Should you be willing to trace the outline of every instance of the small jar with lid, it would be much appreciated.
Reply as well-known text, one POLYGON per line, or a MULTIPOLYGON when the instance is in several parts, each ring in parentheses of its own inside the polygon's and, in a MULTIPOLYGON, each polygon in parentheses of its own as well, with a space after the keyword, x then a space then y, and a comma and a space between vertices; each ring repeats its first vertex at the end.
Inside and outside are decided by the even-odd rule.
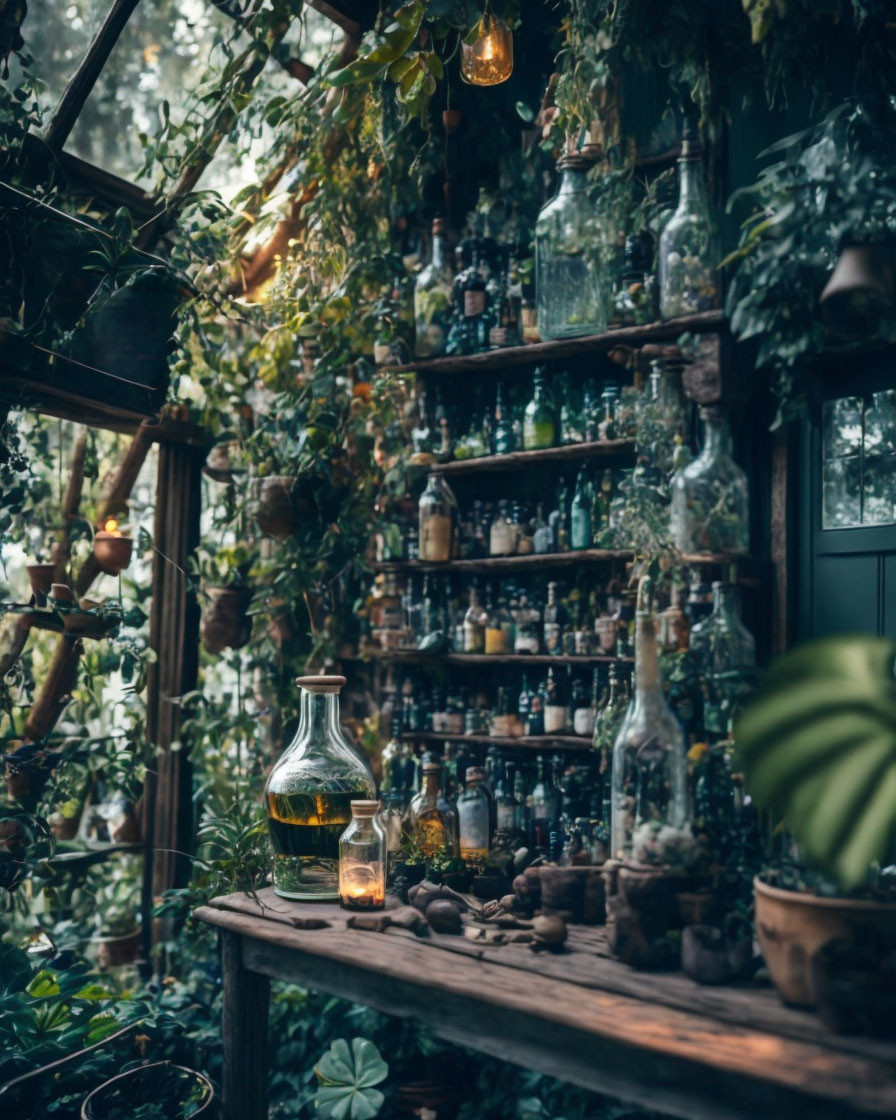
POLYGON ((342 907, 351 910, 375 910, 385 908, 385 894, 387 849, 385 832, 377 817, 379 802, 375 800, 354 800, 350 803, 352 819, 339 841, 339 900, 342 907))

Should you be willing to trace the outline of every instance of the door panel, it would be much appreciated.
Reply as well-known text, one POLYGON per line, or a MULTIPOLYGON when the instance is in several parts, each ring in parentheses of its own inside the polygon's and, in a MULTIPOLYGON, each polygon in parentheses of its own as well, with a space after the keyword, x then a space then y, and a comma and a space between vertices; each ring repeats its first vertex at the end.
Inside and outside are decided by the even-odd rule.
POLYGON ((817 556, 815 563, 812 630, 814 635, 863 632, 876 633, 878 628, 879 560, 875 554, 855 555, 817 556))

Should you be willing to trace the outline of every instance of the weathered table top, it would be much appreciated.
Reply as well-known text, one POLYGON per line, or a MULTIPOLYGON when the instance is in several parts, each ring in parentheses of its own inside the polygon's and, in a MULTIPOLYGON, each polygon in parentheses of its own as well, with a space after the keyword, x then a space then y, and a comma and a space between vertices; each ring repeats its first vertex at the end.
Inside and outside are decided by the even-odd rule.
POLYGON ((490 945, 461 937, 431 934, 423 939, 395 927, 381 934, 347 928, 348 913, 334 904, 291 903, 264 889, 256 902, 241 893, 217 899, 195 912, 199 920, 239 936, 241 965, 247 970, 349 999, 391 1014, 419 1020, 450 1041, 637 1104, 693 1120, 748 1120, 811 1116, 813 1120, 840 1120, 852 1116, 896 1116, 896 1043, 832 1034, 812 1014, 783 1007, 773 989, 699 986, 682 974, 640 973, 608 958, 601 928, 572 926, 565 953, 535 953, 526 945, 490 945), (292 923, 310 918, 326 920, 327 928, 302 929, 292 923))

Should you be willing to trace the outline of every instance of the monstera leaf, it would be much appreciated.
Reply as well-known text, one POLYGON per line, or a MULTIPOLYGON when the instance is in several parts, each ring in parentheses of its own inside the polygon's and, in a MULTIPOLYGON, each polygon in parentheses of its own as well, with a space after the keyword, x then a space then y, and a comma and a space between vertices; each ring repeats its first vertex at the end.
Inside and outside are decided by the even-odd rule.
POLYGON ((315 1072, 320 1082, 314 1098, 315 1107, 319 1116, 328 1120, 371 1120, 378 1115, 384 1100, 383 1094, 374 1087, 384 1080, 388 1074, 388 1066, 373 1043, 365 1038, 354 1038, 350 1046, 343 1038, 335 1040, 316 1065, 315 1072))
POLYGON ((845 635, 813 641, 785 655, 774 664, 757 699, 741 716, 734 731, 747 788, 758 805, 777 811, 808 857, 848 889, 862 884, 872 861, 891 862, 896 828, 896 643, 886 639, 845 635))

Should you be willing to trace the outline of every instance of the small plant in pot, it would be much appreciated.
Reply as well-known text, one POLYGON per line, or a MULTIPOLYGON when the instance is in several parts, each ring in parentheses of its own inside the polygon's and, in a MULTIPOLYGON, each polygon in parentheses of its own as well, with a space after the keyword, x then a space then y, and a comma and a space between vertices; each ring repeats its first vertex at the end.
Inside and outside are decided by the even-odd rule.
POLYGON ((249 612, 252 596, 248 581, 253 557, 246 545, 238 544, 220 549, 215 553, 200 553, 197 561, 205 599, 200 628, 203 645, 211 654, 221 654, 226 648, 239 649, 247 643, 251 635, 251 619, 249 612))
POLYGON ((771 976, 784 1002, 817 1008, 828 1023, 841 1029, 893 1030, 896 999, 896 888, 887 866, 893 863, 896 825, 896 643, 883 638, 840 636, 810 642, 779 659, 772 667, 756 701, 740 716, 735 735, 748 789, 756 804, 778 815, 799 845, 800 862, 780 862, 755 879, 756 930, 771 976))

